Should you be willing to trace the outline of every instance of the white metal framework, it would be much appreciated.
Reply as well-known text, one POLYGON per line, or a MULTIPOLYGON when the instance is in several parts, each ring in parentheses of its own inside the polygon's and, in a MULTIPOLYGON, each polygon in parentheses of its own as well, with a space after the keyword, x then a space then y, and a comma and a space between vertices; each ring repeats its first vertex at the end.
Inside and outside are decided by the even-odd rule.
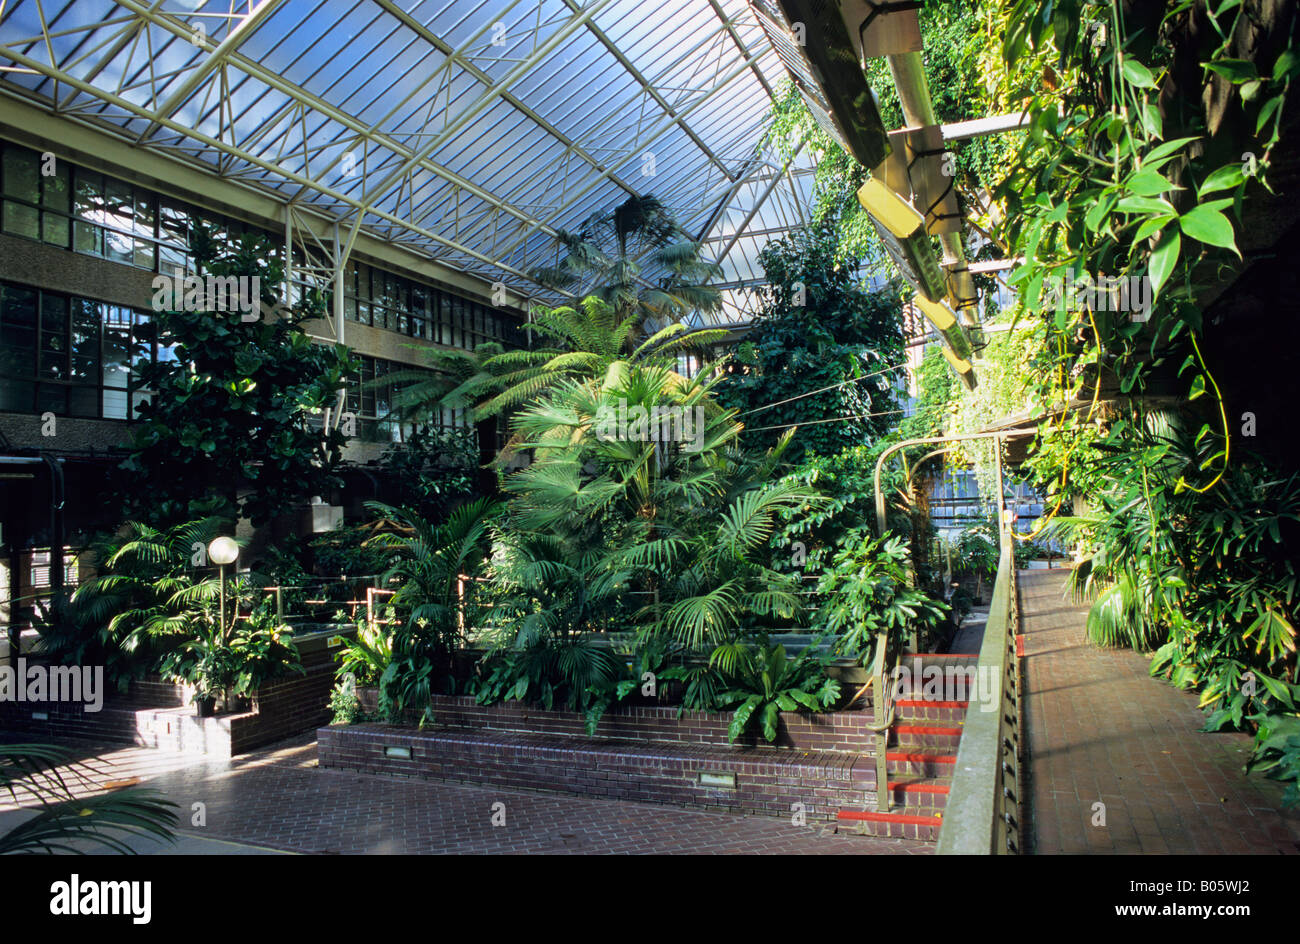
POLYGON ((636 193, 655 193, 721 265, 728 300, 718 321, 747 321, 746 289, 762 279, 755 257, 765 240, 802 221, 809 198, 811 164, 805 157, 789 163, 761 144, 764 120, 784 70, 743 0, 507 0, 495 3, 395 0, 0 0, 0 129, 14 99, 249 188, 285 207, 286 237, 309 217, 339 230, 330 261, 340 266, 361 232, 489 282, 503 281, 514 300, 555 297, 528 277, 530 268, 556 261, 555 233, 636 193))

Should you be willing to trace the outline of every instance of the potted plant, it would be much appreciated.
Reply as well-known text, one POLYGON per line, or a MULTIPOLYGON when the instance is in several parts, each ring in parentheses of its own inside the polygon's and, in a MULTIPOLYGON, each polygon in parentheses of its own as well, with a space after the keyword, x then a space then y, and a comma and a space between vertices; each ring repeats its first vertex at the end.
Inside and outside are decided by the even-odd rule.
POLYGON ((233 653, 215 631, 194 639, 188 640, 164 657, 160 665, 160 671, 164 678, 187 685, 193 691, 192 698, 198 717, 209 717, 227 707, 227 693, 235 681, 236 674, 233 653))
POLYGON ((191 686, 197 716, 208 717, 215 713, 242 710, 265 681, 290 671, 302 672, 296 647, 285 627, 279 625, 271 614, 259 609, 225 635, 212 625, 198 638, 187 640, 163 659, 160 668, 164 678, 191 686))

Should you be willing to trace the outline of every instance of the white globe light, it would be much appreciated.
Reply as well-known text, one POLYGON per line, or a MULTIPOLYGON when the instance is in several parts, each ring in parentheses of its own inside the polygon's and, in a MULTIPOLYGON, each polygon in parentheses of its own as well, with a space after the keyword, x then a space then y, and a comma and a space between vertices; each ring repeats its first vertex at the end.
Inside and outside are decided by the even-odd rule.
POLYGON ((226 536, 222 536, 214 539, 208 546, 208 554, 211 561, 219 565, 227 565, 232 563, 237 559, 239 552, 238 546, 233 538, 226 536))

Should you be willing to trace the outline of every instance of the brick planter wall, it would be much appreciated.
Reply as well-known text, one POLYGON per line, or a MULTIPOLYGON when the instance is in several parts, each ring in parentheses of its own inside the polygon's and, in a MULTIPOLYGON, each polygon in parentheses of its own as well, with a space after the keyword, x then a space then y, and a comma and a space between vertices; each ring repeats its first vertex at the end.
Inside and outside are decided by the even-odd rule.
POLYGON ((328 704, 335 677, 335 664, 322 649, 325 659, 308 665, 308 656, 302 657, 306 675, 294 675, 263 685, 252 699, 252 711, 231 716, 231 754, 235 755, 317 727, 328 722, 332 716, 328 704))
MULTIPOLYGON (((799 803, 808 821, 833 821, 839 809, 875 802, 875 768, 869 710, 805 715, 783 713, 776 745, 764 741, 732 744, 726 739, 732 713, 678 712, 674 706, 615 705, 602 719, 594 737, 587 736, 584 717, 576 712, 536 707, 513 702, 480 707, 470 696, 435 696, 431 701, 434 721, 422 729, 409 725, 368 724, 324 727, 317 732, 319 766, 390 775, 413 776, 519 789, 529 789, 785 817, 793 816, 792 804, 799 803), (701 774, 734 775, 734 787, 703 784, 701 774), (387 748, 408 749, 411 757, 389 756, 387 748)), ((371 688, 358 692, 364 709, 375 712, 378 694, 371 688)))
POLYGON ((316 732, 320 767, 471 783, 513 790, 536 790, 781 817, 803 812, 807 822, 833 822, 840 808, 875 802, 874 762, 871 756, 819 751, 808 752, 767 748, 751 749, 661 742, 635 743, 460 728, 420 729, 377 724, 325 727, 316 732), (701 784, 701 773, 734 775, 734 788, 701 784), (386 748, 409 749, 410 758, 388 756, 386 748))
MULTIPOLYGON (((733 713, 683 712, 679 719, 676 707, 612 706, 601 719, 594 738, 642 742, 731 747, 726 736, 733 713)), ((558 709, 546 709, 513 701, 485 706, 477 705, 472 696, 435 696, 430 700, 435 723, 442 726, 587 738, 585 718, 579 713, 558 709)), ((776 742, 772 746, 752 735, 738 742, 738 746, 787 748, 796 750, 858 753, 871 750, 873 733, 868 726, 873 714, 869 710, 803 714, 781 713, 776 742)), ((363 688, 358 694, 364 709, 372 714, 377 711, 377 691, 363 688)))
POLYGON ((90 739, 109 742, 144 743, 137 736, 137 712, 149 708, 175 708, 185 704, 185 689, 155 678, 133 681, 125 694, 114 691, 105 694, 101 711, 87 712, 84 702, 24 702, 0 701, 0 728, 7 732, 18 733, 43 741, 71 738, 90 739))
POLYGON ((329 695, 334 683, 335 664, 325 638, 306 638, 299 653, 306 674, 287 676, 265 684, 250 700, 250 711, 197 719, 186 689, 155 679, 133 682, 127 694, 107 696, 100 712, 87 712, 82 702, 52 702, 36 703, 0 702, 0 730, 28 735, 35 739, 79 738, 230 757, 325 724, 330 720, 329 695), (33 713, 48 715, 46 719, 32 718, 33 713))

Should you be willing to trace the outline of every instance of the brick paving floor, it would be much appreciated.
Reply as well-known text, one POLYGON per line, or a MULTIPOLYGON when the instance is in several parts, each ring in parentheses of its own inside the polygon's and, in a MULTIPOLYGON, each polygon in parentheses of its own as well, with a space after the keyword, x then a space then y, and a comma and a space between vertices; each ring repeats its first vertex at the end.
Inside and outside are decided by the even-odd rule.
POLYGON ((1025 681, 1033 851, 1040 853, 1196 853, 1300 853, 1300 810, 1281 812, 1282 784, 1242 773, 1253 739, 1241 733, 1199 733, 1205 721, 1194 697, 1148 675, 1149 658, 1128 650, 1104 650, 1089 646, 1083 633, 1086 608, 1063 598, 1064 572, 1028 571, 1021 573, 1022 631, 1025 635, 1025 681), (1095 803, 1105 804, 1105 827, 1092 825, 1095 803))
MULTIPOLYGON (((665 806, 582 798, 324 770, 316 767, 314 740, 308 736, 226 762, 136 748, 79 746, 98 765, 97 782, 139 780, 141 785, 159 789, 180 806, 186 834, 306 853, 425 853, 896 854, 929 854, 933 848, 929 843, 838 834, 825 827, 798 827, 783 819, 700 812, 665 806), (207 823, 203 829, 190 826, 193 803, 204 803, 207 823), (492 826, 493 804, 504 803, 505 826, 492 826)), ((0 802, 0 814, 14 807, 0 802)))

